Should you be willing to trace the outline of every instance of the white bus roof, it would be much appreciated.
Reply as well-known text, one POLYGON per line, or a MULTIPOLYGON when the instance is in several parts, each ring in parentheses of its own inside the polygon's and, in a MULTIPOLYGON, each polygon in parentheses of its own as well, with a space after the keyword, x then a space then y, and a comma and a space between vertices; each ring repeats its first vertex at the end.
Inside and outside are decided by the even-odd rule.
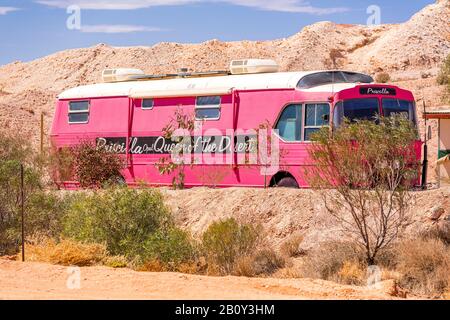
MULTIPOLYGON (((324 70, 320 71, 294 72, 284 72, 222 76, 204 77, 178 78, 154 80, 129 81, 112 83, 101 83, 81 86, 66 90, 59 95, 57 99, 76 99, 106 97, 127 96, 135 98, 154 98, 161 97, 194 96, 222 95, 231 93, 234 90, 252 90, 275 89, 295 89, 300 79, 307 75, 319 72, 324 72, 324 70)), ((313 92, 326 92, 331 91, 331 85, 325 85, 305 90, 313 92)), ((336 91, 355 86, 355 84, 347 84, 341 83, 334 85, 336 91)))

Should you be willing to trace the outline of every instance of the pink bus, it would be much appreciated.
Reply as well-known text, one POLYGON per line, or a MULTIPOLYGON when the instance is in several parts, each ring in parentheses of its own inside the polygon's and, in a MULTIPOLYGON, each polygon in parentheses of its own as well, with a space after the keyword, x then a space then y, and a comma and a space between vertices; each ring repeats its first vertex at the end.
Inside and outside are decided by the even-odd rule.
MULTIPOLYGON (((277 64, 270 60, 249 59, 232 61, 229 71, 221 72, 188 73, 184 70, 177 74, 150 76, 137 69, 110 69, 103 72, 103 83, 82 86, 64 91, 58 98, 51 134, 52 145, 58 148, 72 146, 86 139, 96 141, 98 146, 126 156, 126 167, 121 172, 123 180, 129 185, 135 185, 141 181, 158 186, 171 185, 173 176, 159 173, 155 164, 163 157, 169 156, 173 142, 164 138, 162 131, 178 110, 191 114, 201 126, 200 150, 193 151, 199 153, 220 149, 218 157, 225 157, 230 161, 200 162, 185 167, 185 186, 190 187, 203 185, 261 187, 267 186, 308 187, 307 182, 302 178, 305 167, 312 165, 307 150, 311 134, 324 126, 339 127, 344 117, 351 119, 373 119, 376 114, 387 116, 393 113, 403 113, 416 124, 417 118, 413 94, 409 91, 391 85, 375 84, 371 76, 355 72, 339 71, 277 72, 277 64), (249 164, 237 160, 250 150, 238 143, 248 144, 252 131, 263 123, 269 123, 274 130, 281 151, 278 169, 271 172, 259 170, 260 164, 249 164)), ((76 187, 77 183, 72 181, 64 181, 65 188, 76 187)), ((417 141, 416 147, 418 159, 421 155, 421 142, 417 141)))

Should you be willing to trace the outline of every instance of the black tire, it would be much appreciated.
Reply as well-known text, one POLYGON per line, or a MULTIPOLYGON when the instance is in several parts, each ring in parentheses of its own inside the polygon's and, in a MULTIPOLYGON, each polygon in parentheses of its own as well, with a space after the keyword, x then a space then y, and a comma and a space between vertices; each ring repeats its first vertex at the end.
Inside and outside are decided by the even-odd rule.
POLYGON ((294 178, 292 177, 285 177, 281 179, 277 182, 276 187, 294 188, 299 188, 298 184, 294 178))

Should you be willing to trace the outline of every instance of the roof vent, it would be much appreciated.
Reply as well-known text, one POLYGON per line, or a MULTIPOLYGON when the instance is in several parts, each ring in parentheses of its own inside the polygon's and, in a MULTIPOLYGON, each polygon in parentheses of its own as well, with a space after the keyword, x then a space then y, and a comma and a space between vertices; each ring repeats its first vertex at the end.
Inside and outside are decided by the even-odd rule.
POLYGON ((116 82, 127 81, 135 79, 136 76, 142 76, 146 74, 141 70, 139 69, 119 68, 117 69, 105 69, 102 73, 102 78, 103 82, 116 82))
POLYGON ((278 72, 279 68, 278 64, 275 61, 267 59, 245 59, 241 60, 235 60, 231 61, 230 66, 230 72, 235 75, 240 74, 246 74, 265 73, 278 72))

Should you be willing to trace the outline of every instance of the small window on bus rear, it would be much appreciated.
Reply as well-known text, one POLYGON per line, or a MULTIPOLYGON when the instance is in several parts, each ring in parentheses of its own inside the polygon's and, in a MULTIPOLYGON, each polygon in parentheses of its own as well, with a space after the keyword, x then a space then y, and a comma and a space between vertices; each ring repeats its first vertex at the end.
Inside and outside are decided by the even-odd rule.
POLYGON ((153 109, 154 104, 154 100, 152 99, 144 99, 142 100, 142 104, 141 108, 144 110, 149 110, 153 109))
POLYGON ((88 123, 89 119, 89 111, 90 105, 89 101, 71 101, 70 103, 69 101, 68 116, 68 120, 69 124, 79 124, 88 123))
POLYGON ((195 116, 197 120, 219 120, 221 112, 220 108, 221 104, 221 96, 203 96, 201 97, 197 97, 196 102, 195 112, 195 116))

